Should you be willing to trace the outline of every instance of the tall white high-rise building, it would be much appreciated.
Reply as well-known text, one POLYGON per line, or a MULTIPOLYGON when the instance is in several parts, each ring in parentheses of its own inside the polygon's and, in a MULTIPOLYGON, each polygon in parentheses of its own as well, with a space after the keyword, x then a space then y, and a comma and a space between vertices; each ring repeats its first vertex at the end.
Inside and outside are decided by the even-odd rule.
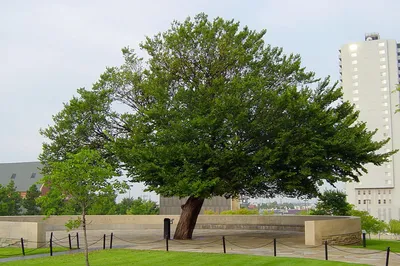
MULTIPOLYGON (((400 148, 400 113, 395 114, 396 107, 399 103, 400 97, 399 92, 395 91, 400 79, 400 45, 394 40, 381 39, 378 33, 366 34, 364 42, 354 42, 342 46, 340 50, 340 69, 342 86, 344 91, 344 99, 350 101, 360 113, 359 120, 366 122, 369 130, 378 130, 373 140, 382 140, 388 138, 391 140, 379 152, 386 152, 400 148)), ((367 165, 368 173, 362 176, 359 183, 349 183, 345 185, 349 203, 354 204, 358 210, 365 210, 379 219, 387 222, 392 219, 400 219, 400 152, 391 157, 391 161, 380 166, 367 165)))

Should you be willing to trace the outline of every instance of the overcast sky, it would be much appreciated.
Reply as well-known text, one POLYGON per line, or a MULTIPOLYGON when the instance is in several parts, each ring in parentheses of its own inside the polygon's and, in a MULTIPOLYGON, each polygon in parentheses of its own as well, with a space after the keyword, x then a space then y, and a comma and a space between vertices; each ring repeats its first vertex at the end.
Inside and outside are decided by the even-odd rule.
POLYGON ((287 53, 299 53, 302 57, 304 65, 321 77, 331 75, 334 81, 339 78, 338 67, 338 50, 342 44, 354 41, 362 41, 366 32, 379 32, 382 38, 400 40, 399 21, 400 0, 367 1, 363 0, 311 0, 217 1, 172 0, 166 1, 99 1, 82 1, 0 0, 0 163, 37 160, 43 140, 38 131, 52 123, 52 115, 61 110, 63 102, 67 102, 76 92, 76 88, 83 87, 90 88, 107 66, 116 66, 122 63, 122 59, 120 49, 125 46, 136 48, 146 35, 151 36, 161 31, 168 29, 172 20, 181 20, 203 11, 211 17, 219 16, 228 19, 235 19, 255 30, 267 29, 265 41, 270 44, 283 47, 287 53))

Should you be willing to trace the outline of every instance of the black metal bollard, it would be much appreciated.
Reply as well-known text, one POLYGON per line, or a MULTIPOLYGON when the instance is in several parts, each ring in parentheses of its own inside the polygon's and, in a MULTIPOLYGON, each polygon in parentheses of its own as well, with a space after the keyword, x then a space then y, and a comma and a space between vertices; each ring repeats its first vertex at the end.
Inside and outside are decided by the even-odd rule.
POLYGON ((366 245, 366 234, 365 230, 362 231, 362 236, 363 246, 365 249, 366 245))
POLYGON ((325 241, 325 260, 328 260, 328 243, 329 242, 325 241))
POLYGON ((223 243, 223 249, 225 255, 226 253, 226 247, 225 236, 222 237, 223 243))
POLYGON ((166 242, 166 250, 168 253, 169 249, 169 238, 167 238, 169 237, 165 238, 166 242))
POLYGON ((76 235, 77 249, 80 249, 79 244, 79 235, 77 231, 76 235))
POLYGON ((164 218, 164 239, 168 238, 169 240, 170 238, 170 234, 171 236, 170 230, 171 232, 170 228, 171 220, 168 218, 164 218))
POLYGON ((21 244, 22 252, 23 256, 25 256, 24 242, 23 238, 21 238, 20 242, 21 240, 21 244))
POLYGON ((50 241, 50 256, 53 256, 53 246, 52 243, 53 245, 52 241, 53 237, 53 232, 51 232, 50 241))
POLYGON ((103 250, 107 249, 106 248, 106 234, 104 234, 103 237, 103 250))
POLYGON ((113 239, 113 233, 111 233, 110 240, 110 249, 112 249, 113 239))
POLYGON ((72 235, 68 234, 69 246, 70 251, 72 248, 71 236, 72 235))
POLYGON ((273 241, 274 255, 275 258, 276 256, 276 238, 274 238, 273 241))
POLYGON ((386 260, 386 264, 384 265, 388 266, 389 264, 389 259, 390 251, 390 247, 387 247, 386 260))

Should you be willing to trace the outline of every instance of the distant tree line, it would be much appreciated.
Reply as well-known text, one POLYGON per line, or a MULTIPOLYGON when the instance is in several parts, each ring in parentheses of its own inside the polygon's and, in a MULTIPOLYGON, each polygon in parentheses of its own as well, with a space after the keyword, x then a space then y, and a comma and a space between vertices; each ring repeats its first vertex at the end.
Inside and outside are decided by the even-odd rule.
MULTIPOLYGON (((34 215, 42 215, 50 213, 54 215, 75 215, 81 213, 79 207, 66 199, 64 195, 54 190, 49 190, 50 197, 41 197, 41 193, 35 184, 28 189, 24 198, 21 195, 16 189, 14 181, 11 181, 8 185, 4 186, 0 184, 0 216, 34 215)), ((132 215, 154 215, 159 214, 159 208, 156 202, 149 200, 145 200, 140 197, 136 199, 132 198, 124 198, 121 202, 117 203, 116 200, 117 196, 113 191, 98 198, 88 211, 88 215, 123 215, 127 214, 132 215)))

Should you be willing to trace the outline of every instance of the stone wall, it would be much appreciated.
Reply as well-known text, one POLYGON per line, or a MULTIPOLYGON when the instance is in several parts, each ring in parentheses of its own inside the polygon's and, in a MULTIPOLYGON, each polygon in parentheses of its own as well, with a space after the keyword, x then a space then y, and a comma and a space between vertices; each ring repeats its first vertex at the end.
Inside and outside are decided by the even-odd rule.
POLYGON ((15 243, 19 242, 22 237, 24 240, 24 246, 28 248, 35 248, 44 246, 46 242, 46 235, 45 224, 41 222, 37 223, 38 222, 12 222, 0 221, 0 246, 4 246, 15 243))
POLYGON ((361 222, 359 217, 347 217, 342 219, 336 220, 325 220, 305 221, 305 245, 320 245, 326 241, 330 244, 343 245, 360 243, 361 239, 361 222))

